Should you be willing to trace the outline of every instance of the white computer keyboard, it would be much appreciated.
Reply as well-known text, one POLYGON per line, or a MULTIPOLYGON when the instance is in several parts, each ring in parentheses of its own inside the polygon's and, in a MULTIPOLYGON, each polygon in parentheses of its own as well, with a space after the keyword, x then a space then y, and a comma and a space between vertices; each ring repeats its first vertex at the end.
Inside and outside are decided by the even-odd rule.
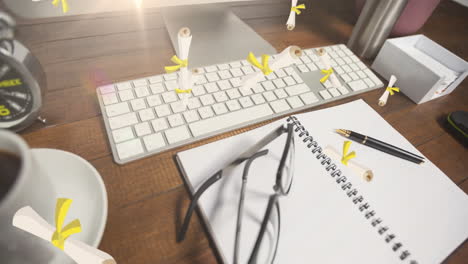
POLYGON ((242 77, 258 70, 244 60, 199 68, 196 84, 190 94, 177 94, 177 73, 159 75, 98 87, 97 92, 111 148, 116 162, 122 164, 205 138, 270 119, 377 88, 383 87, 383 84, 344 44, 324 47, 330 56, 333 69, 343 86, 336 88, 328 81, 322 84, 319 80, 324 76, 320 70, 324 68, 316 54, 314 49, 306 49, 300 61, 290 67, 286 67, 268 75, 252 89, 240 89, 242 77), (189 96, 184 103, 183 96, 189 96))

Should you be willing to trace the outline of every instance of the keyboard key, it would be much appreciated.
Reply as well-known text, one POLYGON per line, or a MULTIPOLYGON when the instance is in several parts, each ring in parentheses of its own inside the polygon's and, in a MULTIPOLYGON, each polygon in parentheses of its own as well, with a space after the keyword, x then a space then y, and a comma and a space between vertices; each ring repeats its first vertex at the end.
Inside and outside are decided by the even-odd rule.
POLYGON ((287 100, 289 104, 292 108, 298 108, 304 106, 304 104, 298 96, 294 96, 294 97, 287 98, 287 100))
POLYGON ((194 122, 194 121, 198 121, 200 119, 198 115, 196 110, 190 110, 192 111, 188 111, 184 113, 183 114, 183 115, 187 123, 194 122))
POLYGON ((322 97, 322 98, 326 100, 331 98, 330 92, 329 94, 327 90, 323 90, 319 92, 322 97))
POLYGON ((252 89, 254 93, 263 93, 265 91, 261 84, 257 83, 252 89))
POLYGON ((226 79, 232 78, 233 77, 228 70, 221 70, 223 71, 219 71, 218 73, 221 78, 221 79, 225 80, 226 79))
POLYGON ((218 81, 217 83, 220 89, 222 90, 226 90, 232 88, 232 87, 229 81, 227 80, 221 80, 223 81, 218 81))
POLYGON ((333 86, 330 80, 326 80, 324 83, 320 83, 326 88, 332 88, 333 86))
POLYGON ((262 105, 258 105, 250 108, 244 109, 218 116, 208 119, 202 120, 189 124, 190 129, 195 137, 207 134, 218 130, 222 130, 227 128, 236 126, 257 119, 268 116, 273 114, 273 112, 267 103, 262 105))
POLYGON ((206 106, 206 107, 199 108, 198 111, 201 117, 202 118, 204 119, 214 116, 214 114, 211 107, 210 106, 206 106))
POLYGON ((243 84, 242 83, 241 79, 237 77, 238 78, 234 78, 230 79, 230 81, 233 87, 239 87, 243 84))
POLYGON ((243 108, 246 108, 254 105, 254 104, 250 98, 248 97, 243 97, 239 99, 239 101, 243 108))
POLYGON ((151 120, 155 118, 154 112, 153 112, 152 108, 147 108, 149 109, 145 109, 138 112, 141 120, 144 121, 146 121, 151 120))
POLYGON ((109 94, 104 94, 101 96, 103 101, 104 105, 108 105, 118 103, 118 99, 116 93, 107 93, 109 94))
POLYGON ((133 93, 132 90, 126 90, 119 92, 119 96, 121 101, 127 101, 135 98, 133 93))
POLYGON ((178 76, 177 73, 169 73, 171 74, 167 74, 163 75, 164 80, 168 81, 173 80, 177 80, 178 76))
POLYGON ((169 123, 171 127, 175 127, 184 124, 184 121, 181 115, 182 114, 174 114, 172 115, 167 117, 169 123))
POLYGON ((136 124, 137 122, 138 124, 138 120, 136 116, 136 113, 132 112, 130 113, 129 113, 121 115, 114 117, 110 117, 108 120, 110 128, 113 130, 124 127, 136 124))
POLYGON ((139 99, 135 99, 130 102, 132 107, 133 111, 136 111, 141 110, 146 108, 146 105, 143 98, 137 98, 139 99))
POLYGON ((276 88, 273 84, 272 81, 268 81, 270 80, 263 82, 261 83, 263 87, 267 90, 272 90, 276 88))
POLYGON ((129 140, 134 138, 134 135, 132 130, 131 127, 126 127, 112 131, 112 135, 115 143, 118 143, 129 140))
POLYGON ((310 71, 308 67, 305 65, 299 65, 297 66, 300 72, 303 73, 308 72, 310 71))
POLYGON ((298 83, 302 83, 304 82, 300 76, 296 73, 294 73, 290 75, 295 79, 295 81, 298 83))
POLYGON ((198 98, 189 98, 187 104, 189 109, 195 109, 201 107, 201 104, 198 98))
POLYGON ((141 86, 134 89, 134 90, 137 97, 139 97, 139 98, 148 96, 150 94, 148 88, 145 86, 141 86))
POLYGON ((271 73, 266 76, 267 80, 273 80, 277 78, 276 74, 273 72, 271 73))
POLYGON ((348 73, 352 72, 352 69, 347 65, 343 65, 342 68, 346 73, 348 73))
POLYGON ((236 68, 230 70, 231 74, 235 77, 239 77, 244 75, 244 73, 240 70, 242 69, 236 68))
POLYGON ((103 86, 99 87, 100 92, 101 94, 105 94, 115 92, 115 90, 114 85, 105 85, 107 86, 103 86))
POLYGON ((194 77, 195 79, 195 84, 197 85, 201 85, 207 83, 207 81, 205 77, 203 76, 205 75, 199 75, 194 77))
POLYGON ((348 83, 348 84, 353 91, 357 91, 368 88, 365 82, 361 80, 356 80, 358 81, 353 81, 348 83))
POLYGON ((178 88, 179 88, 179 86, 177 80, 170 80, 172 81, 167 81, 164 83, 166 87, 166 88, 168 91, 172 91, 178 88))
POLYGON ((365 78, 364 81, 369 87, 371 87, 375 86, 374 82, 371 82, 373 81, 369 78, 365 78))
POLYGON ((238 101, 236 100, 229 100, 231 101, 227 101, 226 104, 230 111, 235 111, 241 109, 241 107, 238 101))
POLYGON ((251 96, 251 98, 256 105, 262 104, 266 102, 262 95, 260 94, 255 94, 251 96))
POLYGON ((243 89, 242 88, 239 90, 243 97, 244 96, 252 95, 253 93, 252 89, 249 88, 243 89))
POLYGON ((172 109, 173 113, 177 113, 185 111, 187 106, 185 105, 183 101, 178 101, 170 104, 172 109))
POLYGON ((175 92, 173 91, 168 91, 170 92, 166 92, 162 94, 162 97, 165 103, 170 103, 176 101, 178 98, 175 92))
POLYGON ((263 93, 263 95, 267 101, 270 101, 268 102, 276 100, 277 98, 275 95, 272 91, 266 91, 268 92, 263 93))
POLYGON ((309 63, 305 65, 311 70, 309 71, 315 71, 319 70, 315 65, 314 63, 309 63))
POLYGON ((299 85, 290 86, 286 87, 285 90, 289 95, 290 96, 298 95, 303 93, 311 91, 310 90, 310 88, 305 84, 297 84, 299 85))
POLYGON ((214 82, 220 80, 220 79, 216 72, 210 72, 206 74, 205 75, 206 79, 210 82, 214 82))
POLYGON ((185 126, 181 126, 174 128, 166 130, 165 133, 167 140, 169 144, 173 144, 181 141, 184 140, 191 138, 190 132, 188 130, 187 126, 183 125, 185 126))
POLYGON ((328 89, 328 92, 334 97, 340 96, 341 95, 339 91, 335 88, 330 88, 332 89, 328 89))
POLYGON ((133 83, 134 87, 143 86, 149 85, 148 84, 146 79, 140 79, 138 80, 134 80, 133 83))
POLYGON ((307 64, 312 62, 310 58, 306 56, 302 56, 300 59, 302 60, 304 64, 307 64))
POLYGON ((160 131, 165 130, 169 127, 167 123, 165 118, 158 118, 160 119, 156 119, 152 121, 151 122, 152 126, 154 131, 156 132, 160 131))
POLYGON ((253 66, 244 66, 241 68, 245 75, 248 75, 254 73, 254 71, 252 67, 253 66))
POLYGON ((163 92, 165 91, 164 87, 162 83, 156 83, 158 84, 154 84, 150 85, 151 92, 154 94, 158 94, 163 92))
POLYGON ((117 144, 116 145, 117 152, 120 159, 125 159, 133 157, 138 155, 144 153, 143 147, 139 138, 136 139, 117 144))
POLYGON ((362 62, 360 61, 356 63, 361 70, 363 70, 367 69, 367 66, 362 62))
POLYGON ((341 87, 338 87, 338 89, 341 93, 342 94, 346 94, 350 92, 343 86, 339 86, 341 87))
POLYGON ((309 93, 301 94, 300 97, 306 105, 312 104, 319 101, 318 100, 318 99, 313 92, 307 92, 309 93))
POLYGON ((277 79, 273 80, 273 82, 277 88, 282 88, 286 86, 286 85, 282 79, 277 79))
POLYGON ((139 137, 150 134, 151 133, 151 129, 149 124, 148 122, 145 122, 137 124, 134 126, 137 136, 139 137))
POLYGON ((377 76, 373 73, 372 72, 370 69, 365 69, 364 71, 371 80, 378 86, 383 85, 383 84, 377 76))
POLYGON ((286 98, 287 96, 286 91, 285 93, 284 89, 278 89, 274 91, 277 97, 280 98, 286 98))
POLYGON ((280 78, 283 78, 287 76, 286 72, 282 69, 277 69, 279 70, 275 71, 276 75, 280 78))
POLYGON ((220 64, 219 63, 218 68, 220 71, 224 70, 228 70, 229 69, 229 65, 227 64, 220 64))
POLYGON ((337 64, 341 66, 346 65, 346 63, 343 59, 339 58, 335 58, 335 60, 337 63, 337 64))
POLYGON ((228 64, 233 68, 238 68, 242 66, 240 62, 238 61, 234 62, 228 64))
POLYGON ((354 72, 350 72, 349 75, 353 80, 359 80, 359 76, 355 73, 354 72))
POLYGON ((105 107, 107 116, 110 117, 116 116, 130 112, 130 110, 127 102, 123 102, 121 103, 115 104, 108 106, 105 107))
POLYGON ((170 110, 168 105, 162 105, 158 106, 154 108, 158 117, 163 117, 171 114, 170 110))
POLYGON ((201 102, 204 106, 211 105, 215 103, 213 96, 211 94, 207 94, 200 97, 201 102))
MULTIPOLYGON (((192 93, 194 96, 198 96, 206 94, 206 92, 202 85, 197 85, 192 88, 192 93)), ((210 84, 216 86, 216 84, 214 83, 207 83, 209 84, 205 84, 205 88, 206 86, 206 85, 210 84)))
POLYGON ((348 83, 348 82, 352 81, 351 77, 347 74, 343 74, 342 76, 341 74, 341 77, 344 81, 348 83))
POLYGON ((292 75, 290 74, 294 73, 294 69, 291 67, 288 67, 284 68, 284 69, 287 74, 288 75, 292 75))
POLYGON ((216 66, 209 66, 204 68, 207 73, 214 72, 218 70, 216 66))
POLYGON ((226 91, 226 92, 230 99, 235 99, 241 97, 241 95, 238 90, 237 88, 233 88, 235 89, 230 89, 226 91))
POLYGON ((342 57, 346 57, 346 54, 341 50, 337 51, 336 51, 338 55, 338 56, 342 57))
POLYGON ((353 63, 352 59, 348 57, 343 57, 343 59, 348 65, 353 63))
POLYGON ((161 148, 165 146, 166 144, 164 140, 163 135, 160 133, 154 133, 156 134, 152 134, 143 138, 143 141, 147 150, 149 151, 153 151, 161 148))
POLYGON ((162 82, 163 80, 162 76, 152 76, 154 77, 150 77, 149 80, 149 81, 151 84, 158 83, 162 82))
POLYGON ((335 67, 334 66, 334 71, 340 75, 345 73, 343 69, 339 66, 335 67))
POLYGON ((219 104, 215 104, 212 106, 214 111, 217 114, 215 115, 220 115, 226 113, 228 110, 225 104, 223 103, 217 103, 219 104))
POLYGON ((118 90, 120 91, 127 90, 132 88, 132 86, 130 82, 126 82, 124 83, 120 83, 116 84, 118 90))
POLYGON ((149 106, 152 107, 157 106, 162 104, 162 101, 160 97, 158 96, 160 95, 151 95, 153 96, 148 96, 146 99, 149 106))
POLYGON ((290 76, 288 76, 282 80, 289 86, 295 85, 296 83, 294 79, 290 76))
POLYGON ((352 71, 359 71, 360 69, 355 63, 351 63, 349 66, 354 70, 352 71))
POLYGON ((367 75, 362 71, 357 71, 356 74, 362 79, 367 78, 367 75))
POLYGON ((287 100, 282 99, 280 100, 274 101, 270 103, 271 106, 275 112, 276 113, 280 113, 288 110, 291 109, 291 108, 286 101, 287 100))

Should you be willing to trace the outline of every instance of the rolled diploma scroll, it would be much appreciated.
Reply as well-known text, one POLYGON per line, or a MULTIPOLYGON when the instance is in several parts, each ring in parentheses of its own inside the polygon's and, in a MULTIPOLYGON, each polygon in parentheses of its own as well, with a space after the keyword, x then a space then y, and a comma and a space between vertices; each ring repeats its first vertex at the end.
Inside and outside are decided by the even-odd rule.
POLYGON ((297 4, 298 0, 292 0, 291 9, 288 19, 286 23, 288 31, 289 30, 293 30, 295 27, 296 14, 295 11, 292 10, 292 7, 297 6, 297 4))
MULTIPOLYGON (((189 53, 192 37, 190 29, 186 27, 184 27, 179 30, 178 37, 178 49, 179 53, 178 55, 181 60, 188 60, 189 53)), ((192 88, 193 84, 191 71, 189 71, 188 67, 180 67, 179 84, 179 89, 183 90, 187 90, 192 88)))
MULTIPOLYGON (((325 69, 323 70, 327 70, 331 68, 331 64, 330 59, 328 55, 324 49, 319 49, 317 53, 320 56, 318 56, 321 62, 324 65, 325 69)), ((332 73, 329 77, 330 80, 332 84, 335 88, 342 86, 342 85, 335 74, 336 73, 332 73)))
MULTIPOLYGON (((14 226, 25 231, 43 239, 51 243, 51 239, 55 229, 33 210, 31 207, 27 206, 22 208, 16 212, 13 218, 13 226, 14 226)), ((66 239, 64 245, 64 253, 66 254, 75 261, 80 264, 116 264, 116 261, 108 254, 77 240, 75 240, 71 238, 66 239)))
MULTIPOLYGON (((351 169, 353 172, 367 181, 371 181, 373 177, 373 171, 369 169, 352 160, 348 160, 347 167, 351 169)), ((335 149, 331 146, 327 145, 323 150, 324 153, 331 158, 337 162, 341 162, 342 155, 335 149)))
POLYGON ((387 102, 389 95, 389 90, 388 92, 387 87, 393 87, 393 86, 397 80, 397 78, 393 75, 391 75, 388 86, 386 87, 384 92, 380 98, 379 98, 378 102, 379 106, 385 106, 387 102))
MULTIPOLYGON (((283 50, 280 54, 276 55, 276 59, 269 63, 270 68, 273 72, 279 69, 293 64, 295 60, 302 56, 302 50, 297 46, 290 46, 283 50)), ((262 71, 258 71, 245 77, 245 80, 240 89, 245 89, 252 88, 261 80, 264 75, 262 71)))

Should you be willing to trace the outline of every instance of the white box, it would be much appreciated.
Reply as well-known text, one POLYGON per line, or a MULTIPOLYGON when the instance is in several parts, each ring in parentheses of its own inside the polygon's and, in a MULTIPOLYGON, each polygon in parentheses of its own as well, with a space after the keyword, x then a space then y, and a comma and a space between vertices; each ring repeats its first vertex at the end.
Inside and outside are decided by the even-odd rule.
POLYGON ((400 88, 403 93, 416 103, 420 104, 450 93, 461 83, 468 73, 468 63, 428 38, 423 35, 412 36, 390 39, 385 42, 383 46, 372 65, 372 69, 388 80, 391 75, 395 75, 398 79, 395 86, 400 88))

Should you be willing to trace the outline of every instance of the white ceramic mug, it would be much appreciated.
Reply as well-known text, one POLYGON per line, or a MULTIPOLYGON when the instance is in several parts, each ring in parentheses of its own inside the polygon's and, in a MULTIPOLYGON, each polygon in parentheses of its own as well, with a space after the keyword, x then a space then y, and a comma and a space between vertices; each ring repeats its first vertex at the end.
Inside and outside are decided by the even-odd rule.
MULTIPOLYGON (((21 161, 20 168, 13 183, 0 201, 0 262, 9 264, 42 263, 48 263, 53 259, 54 255, 47 243, 28 234, 12 225, 13 215, 21 208, 25 206, 31 206, 35 210, 49 222, 54 224, 54 218, 53 213, 46 209, 54 207, 56 195, 48 177, 42 171, 40 167, 33 158, 31 151, 23 139, 14 133, 0 128, 0 151, 9 153, 17 156, 21 161)), ((2 174, 0 171, 0 178, 2 174)))

